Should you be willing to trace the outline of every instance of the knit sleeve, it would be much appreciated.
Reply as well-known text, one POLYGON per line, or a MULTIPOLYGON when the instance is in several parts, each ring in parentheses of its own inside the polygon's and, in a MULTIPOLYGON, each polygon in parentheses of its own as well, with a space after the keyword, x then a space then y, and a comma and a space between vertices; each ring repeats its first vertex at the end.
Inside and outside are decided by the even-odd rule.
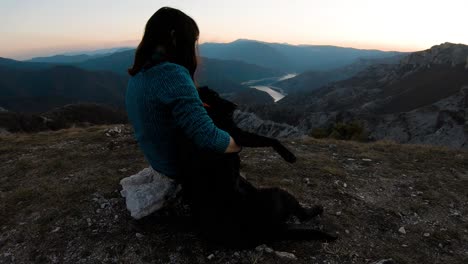
POLYGON ((181 128, 184 132, 198 147, 211 150, 222 153, 226 150, 230 142, 230 135, 226 132, 216 127, 212 120, 208 115, 199 96, 191 78, 186 69, 178 66, 177 70, 168 72, 165 77, 164 98, 166 104, 170 106, 172 110, 172 114, 177 126, 181 128))

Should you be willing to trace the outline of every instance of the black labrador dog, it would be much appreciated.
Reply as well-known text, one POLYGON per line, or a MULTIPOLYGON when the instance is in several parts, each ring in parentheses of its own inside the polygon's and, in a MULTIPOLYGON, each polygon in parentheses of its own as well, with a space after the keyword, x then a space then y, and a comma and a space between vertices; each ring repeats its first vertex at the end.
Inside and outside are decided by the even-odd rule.
MULTIPOLYGON (((286 191, 279 188, 256 188, 240 175, 240 158, 238 153, 221 154, 199 149, 179 131, 178 136, 180 158, 179 159, 181 171, 177 180, 181 183, 184 198, 190 206, 196 224, 201 228, 202 234, 211 241, 237 247, 247 247, 254 246, 267 241, 278 239, 334 241, 336 237, 321 231, 294 225, 287 224, 287 220, 294 215, 302 221, 308 220, 322 213, 324 209, 320 206, 315 206, 311 208, 305 208, 299 204, 295 197, 286 191)), ((233 119, 233 114, 237 106, 233 103, 220 97, 216 92, 206 87, 200 87, 198 91, 208 113, 217 127, 229 133, 240 146, 247 147, 271 147, 288 162, 295 162, 297 157, 276 139, 265 137, 244 131, 237 127, 233 119)))

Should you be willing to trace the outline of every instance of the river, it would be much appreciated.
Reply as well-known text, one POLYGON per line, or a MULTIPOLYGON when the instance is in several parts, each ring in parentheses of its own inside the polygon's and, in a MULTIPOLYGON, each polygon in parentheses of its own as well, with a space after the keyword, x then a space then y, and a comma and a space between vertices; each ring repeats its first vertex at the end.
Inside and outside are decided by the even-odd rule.
POLYGON ((280 88, 272 86, 274 83, 295 77, 298 74, 294 74, 290 73, 282 76, 266 78, 257 80, 252 80, 242 83, 242 84, 258 90, 263 91, 269 94, 274 100, 274 102, 277 102, 286 96, 286 93, 280 88))

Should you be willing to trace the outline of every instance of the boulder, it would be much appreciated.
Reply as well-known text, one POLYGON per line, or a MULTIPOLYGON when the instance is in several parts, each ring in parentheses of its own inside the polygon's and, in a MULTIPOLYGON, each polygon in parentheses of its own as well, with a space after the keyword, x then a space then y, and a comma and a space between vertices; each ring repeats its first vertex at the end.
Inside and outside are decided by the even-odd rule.
POLYGON ((163 208, 173 201, 181 188, 175 181, 149 167, 142 170, 136 174, 125 178, 120 181, 122 188, 121 194, 126 200, 126 208, 130 211, 132 218, 139 219, 163 208))

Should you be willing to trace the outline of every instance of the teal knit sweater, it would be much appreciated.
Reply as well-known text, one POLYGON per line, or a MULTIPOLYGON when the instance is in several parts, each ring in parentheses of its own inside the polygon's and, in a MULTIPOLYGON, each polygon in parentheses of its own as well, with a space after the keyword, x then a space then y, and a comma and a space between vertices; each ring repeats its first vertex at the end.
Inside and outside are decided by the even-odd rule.
POLYGON ((177 176, 177 152, 175 132, 179 127, 198 147, 221 153, 225 151, 231 139, 228 133, 216 127, 204 108, 190 75, 186 68, 174 63, 165 62, 138 73, 129 80, 126 93, 126 108, 129 119, 134 128, 136 138, 143 153, 153 169, 170 177, 177 176))

